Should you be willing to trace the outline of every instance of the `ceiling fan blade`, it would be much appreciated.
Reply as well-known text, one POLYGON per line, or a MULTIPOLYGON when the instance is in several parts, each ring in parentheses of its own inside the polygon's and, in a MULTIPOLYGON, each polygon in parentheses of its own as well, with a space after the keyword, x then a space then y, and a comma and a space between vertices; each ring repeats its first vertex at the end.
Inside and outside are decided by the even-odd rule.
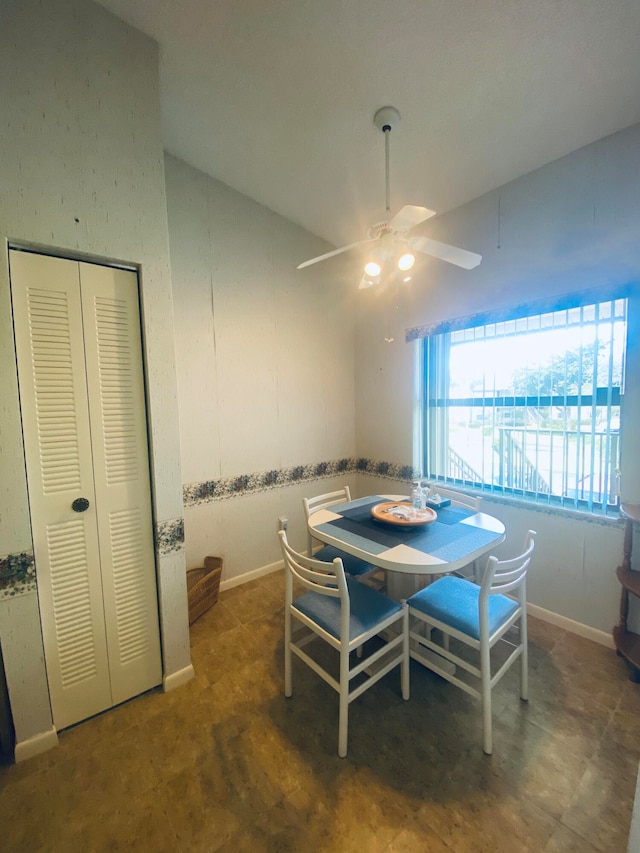
POLYGON ((373 241, 370 240, 366 240, 364 241, 359 241, 337 249, 319 256, 306 261, 298 265, 296 269, 302 269, 309 266, 332 257, 356 247, 373 241))
POLYGON ((421 206, 409 205, 404 205, 395 215, 390 221, 391 228, 395 231, 406 231, 437 214, 436 212, 421 206))
POLYGON ((482 259, 481 255, 448 244, 433 240, 423 236, 414 236, 408 241, 411 248, 453 264, 468 270, 472 269, 479 265, 482 259))

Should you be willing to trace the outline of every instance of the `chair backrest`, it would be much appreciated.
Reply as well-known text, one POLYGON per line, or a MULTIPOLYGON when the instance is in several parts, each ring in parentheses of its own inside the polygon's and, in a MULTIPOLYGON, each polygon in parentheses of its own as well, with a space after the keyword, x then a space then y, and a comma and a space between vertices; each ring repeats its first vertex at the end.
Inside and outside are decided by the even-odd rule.
POLYGON ((340 598, 349 605, 349 595, 344 568, 341 558, 336 558, 330 563, 312 558, 295 551, 288 542, 286 532, 280 528, 278 532, 285 564, 287 585, 287 606, 291 603, 292 586, 294 581, 311 591, 334 598, 340 598))
POLYGON ((431 484, 429 489, 428 498, 436 494, 443 498, 447 498, 451 500, 452 505, 460 506, 475 511, 479 511, 481 501, 481 497, 473 497, 457 491, 440 487, 436 484, 431 484))
MULTIPOLYGON (((344 503, 351 500, 350 488, 347 485, 342 488, 332 492, 323 494, 310 498, 303 498, 303 506, 306 520, 308 521, 311 514, 316 511, 329 508, 338 504, 344 503)), ((313 552, 313 536, 308 531, 308 556, 311 557, 313 552)))
POLYGON ((303 505, 307 521, 311 513, 323 509, 329 508, 338 504, 347 502, 351 500, 350 490, 348 486, 344 486, 343 488, 329 493, 323 494, 310 498, 303 498, 303 505))
POLYGON ((534 551, 536 532, 530 529, 526 534, 523 552, 517 556, 508 560, 499 560, 494 556, 489 557, 482 582, 480 597, 481 601, 491 595, 507 593, 517 588, 524 588, 528 568, 534 551))

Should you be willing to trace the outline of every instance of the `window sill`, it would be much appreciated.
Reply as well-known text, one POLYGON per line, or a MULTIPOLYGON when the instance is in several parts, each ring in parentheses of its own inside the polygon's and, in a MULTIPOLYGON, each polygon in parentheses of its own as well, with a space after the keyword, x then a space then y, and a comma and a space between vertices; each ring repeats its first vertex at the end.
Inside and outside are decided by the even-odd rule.
POLYGON ((592 524, 597 524, 609 527, 620 527, 623 521, 617 509, 614 514, 607 515, 576 510, 566 507, 549 504, 543 504, 513 497, 506 497, 478 490, 470 490, 466 493, 475 497, 480 497, 488 502, 551 516, 581 521, 592 524))

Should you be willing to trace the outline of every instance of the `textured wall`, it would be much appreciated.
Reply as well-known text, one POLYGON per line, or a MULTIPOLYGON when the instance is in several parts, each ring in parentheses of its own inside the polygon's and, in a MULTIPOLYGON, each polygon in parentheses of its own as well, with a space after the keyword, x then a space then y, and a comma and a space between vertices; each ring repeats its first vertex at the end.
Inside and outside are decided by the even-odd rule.
MULTIPOLYGON (((146 354, 156 521, 181 526, 182 511, 172 306, 160 118, 156 45, 94 4, 80 0, 28 0, 0 5, 0 219, 0 521, 0 558, 31 551, 31 542, 12 337, 6 241, 53 249, 70 255, 118 260, 140 265, 146 354)), ((34 591, 24 594, 22 622, 8 599, 0 599, 0 633, 18 742, 50 729, 47 685, 43 677, 41 636, 32 628, 37 622, 37 597, 34 591)), ((178 669, 189 665, 184 569, 173 555, 182 548, 173 541, 158 562, 165 656, 178 669)))
MULTIPOLYGON (((174 299, 183 478, 186 485, 254 475, 263 472, 276 478, 282 470, 354 456, 354 415, 353 294, 336 275, 337 266, 296 271, 296 263, 327 250, 324 243, 265 208, 170 156, 166 158, 167 194, 174 299)), ((206 553, 225 556, 224 581, 278 559, 276 520, 280 513, 302 520, 301 498, 310 488, 283 484, 279 487, 185 508, 185 535, 188 565, 200 565, 206 553)))
MULTIPOLYGON (((638 281, 640 271, 640 126, 634 126, 556 161, 431 222, 424 229, 425 235, 483 253, 483 262, 474 271, 465 271, 433 259, 424 258, 411 286, 393 298, 392 306, 379 295, 367 290, 358 315, 356 358, 356 443, 359 456, 411 463, 413 408, 412 378, 416 344, 404 344, 405 328, 557 294, 618 282, 638 281), (389 321, 395 341, 390 346, 384 342, 389 321)), ((556 513, 505 506, 485 499, 485 507, 508 523, 509 541, 502 548, 517 547, 528 527, 538 530, 537 554, 529 585, 529 598, 534 604, 608 633, 616 622, 620 589, 614 573, 621 557, 622 539, 619 525, 573 520, 556 513)), ((638 336, 631 337, 622 442, 622 496, 639 499, 640 457, 636 450, 640 408, 638 336)))

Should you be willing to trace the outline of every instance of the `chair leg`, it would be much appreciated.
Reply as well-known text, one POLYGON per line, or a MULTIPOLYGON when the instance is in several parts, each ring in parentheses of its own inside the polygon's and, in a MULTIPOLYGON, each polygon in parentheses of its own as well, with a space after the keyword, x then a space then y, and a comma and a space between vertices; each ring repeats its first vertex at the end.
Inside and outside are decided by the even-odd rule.
POLYGON ((313 558, 313 550, 314 540, 312 536, 308 532, 307 541, 307 556, 311 558, 312 556, 313 558))
POLYGON ((349 653, 347 649, 343 647, 340 652, 340 670, 339 717, 338 755, 342 758, 346 757, 347 753, 348 725, 349 695, 349 653))
POLYGON ((521 699, 527 702, 528 698, 528 639, 527 618, 526 611, 523 611, 520 622, 520 641, 522 645, 522 651, 520 659, 521 665, 520 675, 521 699))
POLYGON ((492 753, 492 717, 491 684, 490 651, 487 643, 481 644, 481 685, 483 728, 483 751, 489 755, 492 753))
POLYGON ((403 600, 403 609, 404 611, 402 624, 403 636, 403 660, 401 666, 401 686, 402 696, 404 700, 410 699, 410 673, 409 650, 409 614, 407 604, 403 600))
POLYGON ((284 650, 285 690, 285 697, 292 697, 292 663, 291 640, 291 615, 288 606, 285 611, 285 627, 284 650))

